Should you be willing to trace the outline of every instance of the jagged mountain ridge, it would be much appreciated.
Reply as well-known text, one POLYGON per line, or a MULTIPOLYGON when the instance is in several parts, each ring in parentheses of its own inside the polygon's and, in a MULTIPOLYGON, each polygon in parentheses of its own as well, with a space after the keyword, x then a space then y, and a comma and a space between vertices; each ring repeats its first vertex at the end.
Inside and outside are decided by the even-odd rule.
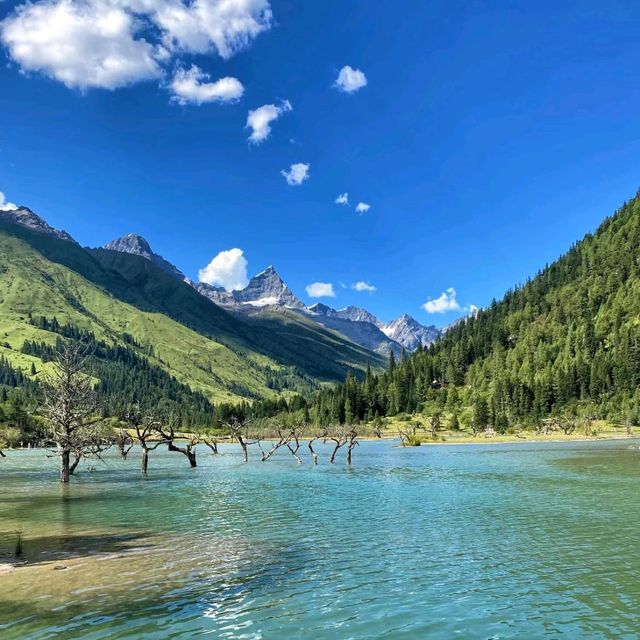
POLYGON ((174 265, 158 254, 153 251, 146 239, 139 235, 134 233, 130 233, 110 242, 103 247, 106 249, 140 256, 149 260, 168 273, 181 279, 185 279, 184 274, 174 265))
POLYGON ((389 323, 384 323, 367 310, 353 305, 337 310, 322 303, 316 303, 308 307, 297 297, 280 276, 272 265, 250 279, 246 287, 240 290, 228 291, 223 288, 201 282, 196 283, 187 279, 178 268, 154 252, 145 240, 133 233, 105 245, 106 249, 139 255, 152 261, 169 273, 187 281, 196 291, 213 302, 231 311, 257 317, 263 311, 282 309, 289 309, 304 315, 326 328, 338 332, 355 343, 377 353, 387 355, 392 352, 399 356, 403 348, 411 352, 420 346, 428 346, 442 334, 435 326, 425 326, 406 314, 389 323))
POLYGON ((72 236, 65 231, 56 229, 50 225, 41 217, 25 206, 20 206, 14 209, 0 209, 0 220, 12 223, 18 224, 31 230, 46 234, 65 240, 76 243, 72 236))

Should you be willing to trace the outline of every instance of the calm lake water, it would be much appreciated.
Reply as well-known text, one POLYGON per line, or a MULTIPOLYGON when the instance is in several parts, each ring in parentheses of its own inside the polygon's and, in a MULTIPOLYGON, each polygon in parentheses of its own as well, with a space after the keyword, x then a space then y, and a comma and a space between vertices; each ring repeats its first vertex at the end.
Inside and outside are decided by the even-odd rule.
POLYGON ((56 484, 56 461, 37 451, 14 451, 0 461, 0 550, 8 551, 15 542, 15 531, 22 531, 28 564, 0 578, 0 639, 222 638, 391 639, 640 638, 640 452, 637 441, 611 442, 394 448, 390 442, 364 443, 356 449, 352 469, 341 464, 296 465, 287 451, 262 464, 255 458, 243 466, 238 446, 223 446, 219 457, 200 450, 199 468, 191 471, 183 455, 157 451, 151 458, 149 478, 138 476, 139 455, 133 450, 127 463, 112 455, 92 473, 82 472, 68 488, 56 484))

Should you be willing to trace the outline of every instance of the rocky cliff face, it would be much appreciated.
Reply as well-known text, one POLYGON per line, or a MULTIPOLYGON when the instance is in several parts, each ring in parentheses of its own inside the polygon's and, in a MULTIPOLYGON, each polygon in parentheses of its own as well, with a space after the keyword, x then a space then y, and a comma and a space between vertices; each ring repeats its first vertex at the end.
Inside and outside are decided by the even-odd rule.
POLYGON ((234 292, 227 292, 223 287, 217 287, 204 283, 196 283, 190 282, 191 285, 202 295, 217 304, 224 306, 234 306, 238 304, 234 296, 234 292))
POLYGON ((42 218, 27 207, 22 206, 15 209, 0 209, 0 219, 9 222, 21 225, 34 231, 45 233, 56 237, 63 240, 74 242, 76 241, 65 231, 56 229, 52 227, 42 218))
POLYGON ((440 335, 441 331, 434 326, 424 326, 408 315, 404 314, 395 320, 381 327, 382 331, 390 338, 402 345, 406 349, 411 352, 421 346, 427 347, 434 342, 440 335))
POLYGON ((355 322, 365 322, 379 326, 381 323, 374 315, 365 309, 354 306, 349 306, 337 311, 338 317, 355 322))
POLYGON ((233 292, 235 298, 237 302, 259 307, 276 305, 294 308, 303 308, 304 305, 300 299, 295 296, 291 290, 280 277, 272 265, 252 278, 245 289, 233 292))
POLYGON ((180 270, 171 263, 153 251, 147 241, 142 236, 132 233, 128 234, 110 242, 104 246, 104 249, 141 256, 149 260, 168 273, 180 279, 184 280, 185 276, 180 270))

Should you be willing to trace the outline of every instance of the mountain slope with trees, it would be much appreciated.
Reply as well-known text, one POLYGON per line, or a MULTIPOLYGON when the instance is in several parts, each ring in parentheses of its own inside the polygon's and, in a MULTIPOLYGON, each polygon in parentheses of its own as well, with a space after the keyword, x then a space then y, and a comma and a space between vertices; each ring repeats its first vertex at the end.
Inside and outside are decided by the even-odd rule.
POLYGON ((0 224, 0 356, 22 375, 32 378, 31 369, 42 370, 43 345, 54 345, 61 335, 52 328, 54 319, 58 327, 87 332, 106 349, 122 347, 211 402, 221 403, 245 399, 287 397, 294 393, 308 393, 320 384, 341 380, 350 369, 363 370, 370 361, 376 366, 383 364, 380 357, 328 331, 309 326, 300 320, 284 323, 255 322, 236 318, 197 293, 193 288, 141 257, 103 250, 87 250, 70 241, 3 220, 0 224))
POLYGON ((454 428, 462 422, 479 430, 489 426, 500 432, 537 423, 553 415, 569 421, 584 417, 638 424, 640 407, 640 196, 636 196, 555 262, 478 313, 454 326, 435 344, 397 362, 393 358, 386 374, 368 374, 362 383, 351 377, 336 389, 319 392, 310 413, 320 422, 362 420, 405 413, 443 413, 454 428))

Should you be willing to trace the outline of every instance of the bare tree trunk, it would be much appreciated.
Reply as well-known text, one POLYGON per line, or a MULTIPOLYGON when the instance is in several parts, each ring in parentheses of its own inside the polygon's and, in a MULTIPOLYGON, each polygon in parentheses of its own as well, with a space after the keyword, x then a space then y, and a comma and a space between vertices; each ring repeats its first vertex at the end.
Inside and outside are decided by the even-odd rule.
POLYGON ((6 456, 2 450, 0 448, 0 457, 5 458, 6 456))
POLYGON ((61 464, 60 483, 69 483, 70 479, 70 449, 63 449, 61 456, 61 464))
POLYGON ((214 455, 218 455, 218 444, 215 440, 211 442, 203 439, 203 443, 211 450, 214 455))
POLYGON ((359 436, 354 430, 349 433, 349 445, 347 448, 347 464, 351 464, 351 453, 355 447, 357 447, 360 443, 355 439, 359 436))
POLYGON ((281 434, 280 435, 279 441, 271 446, 270 450, 266 452, 262 451, 261 461, 264 462, 270 459, 270 458, 280 447, 285 446, 289 446, 289 437, 286 437, 281 434))
POLYGON ((71 465, 69 469, 69 474, 72 475, 74 474, 76 470, 81 459, 82 455, 81 453, 76 453, 74 457, 74 461, 71 465))
POLYGON ((287 447, 296 460, 298 464, 302 464, 302 460, 297 453, 300 447, 299 439, 298 435, 296 431, 292 431, 291 438, 296 445, 292 447, 291 440, 286 444, 287 447))
POLYGON ((335 444, 336 443, 330 458, 330 463, 334 463, 335 461, 336 456, 339 450, 345 443, 345 442, 337 440, 334 440, 335 444))
POLYGON ((172 442, 168 442, 168 451, 179 452, 186 456, 189 461, 191 468, 197 468, 196 451, 195 446, 188 445, 184 448, 175 446, 172 442))
POLYGON ((147 447, 143 446, 142 456, 141 467, 141 472, 143 475, 147 475, 148 465, 149 453, 147 447))
POLYGON ((241 436, 239 436, 238 439, 243 451, 243 459, 244 463, 248 463, 248 449, 247 444, 241 436))
POLYGON ((308 447, 310 451, 311 455, 313 459, 313 463, 314 465, 318 465, 318 456, 314 449, 313 448, 313 443, 315 439, 311 439, 308 443, 308 447))

